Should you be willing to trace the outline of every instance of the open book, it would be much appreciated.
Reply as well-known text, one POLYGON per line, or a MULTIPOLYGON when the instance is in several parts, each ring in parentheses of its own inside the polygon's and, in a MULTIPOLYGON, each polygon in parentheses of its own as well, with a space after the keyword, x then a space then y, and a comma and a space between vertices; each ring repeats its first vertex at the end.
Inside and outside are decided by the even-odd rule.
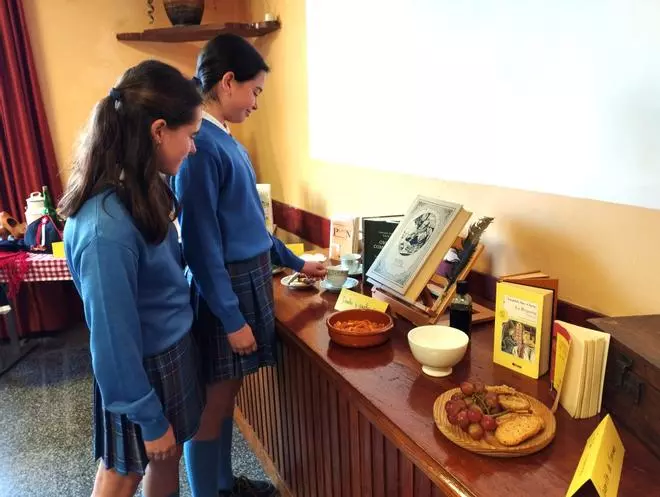
POLYGON ((610 334, 586 328, 562 321, 556 320, 554 324, 556 334, 564 332, 570 334, 571 342, 560 397, 560 403, 573 418, 587 418, 597 415, 601 409, 606 367, 610 340, 610 334))

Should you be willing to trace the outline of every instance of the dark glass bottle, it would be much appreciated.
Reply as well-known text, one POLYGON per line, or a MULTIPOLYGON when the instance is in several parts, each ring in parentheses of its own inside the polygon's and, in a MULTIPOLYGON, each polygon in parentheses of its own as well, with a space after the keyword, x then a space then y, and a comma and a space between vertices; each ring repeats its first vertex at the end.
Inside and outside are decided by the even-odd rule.
POLYGON ((468 292, 468 285, 466 280, 461 280, 457 282, 457 285, 456 295, 450 304, 449 308, 450 314, 450 326, 453 328, 459 329, 464 332, 469 336, 471 331, 472 313, 472 299, 468 292))

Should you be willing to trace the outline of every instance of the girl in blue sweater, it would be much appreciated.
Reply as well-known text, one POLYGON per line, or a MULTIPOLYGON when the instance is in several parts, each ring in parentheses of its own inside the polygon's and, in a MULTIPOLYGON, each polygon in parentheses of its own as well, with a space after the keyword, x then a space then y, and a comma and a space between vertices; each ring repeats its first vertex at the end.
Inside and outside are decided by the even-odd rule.
POLYGON ((261 367, 274 365, 276 356, 271 267, 271 261, 315 277, 325 276, 323 264, 306 262, 294 255, 266 230, 264 214, 256 187, 256 176, 245 148, 231 136, 227 123, 242 123, 257 107, 257 99, 263 90, 268 66, 252 45, 238 36, 220 35, 206 44, 199 56, 196 73, 204 99, 205 111, 200 131, 195 140, 198 153, 185 160, 174 181, 174 190, 182 206, 180 221, 184 255, 192 275, 193 304, 197 313, 195 332, 201 347, 203 372, 207 387, 207 405, 199 432, 185 447, 189 479, 195 497, 212 497, 244 494, 254 496, 276 494, 273 486, 232 477, 231 462, 232 415, 236 396, 244 377, 261 367))
POLYGON ((184 158, 195 151, 194 137, 201 123, 201 98, 195 85, 174 68, 156 61, 146 61, 128 70, 106 97, 97 103, 60 207, 67 219, 64 236, 67 260, 77 289, 83 300, 86 320, 90 331, 90 344, 94 377, 94 436, 95 458, 101 459, 93 491, 95 497, 132 497, 145 473, 143 489, 146 497, 178 497, 178 470, 182 444, 193 436, 199 425, 204 406, 204 388, 199 372, 196 347, 190 333, 193 317, 188 283, 183 272, 181 252, 173 221, 178 204, 162 175, 175 175, 184 158))

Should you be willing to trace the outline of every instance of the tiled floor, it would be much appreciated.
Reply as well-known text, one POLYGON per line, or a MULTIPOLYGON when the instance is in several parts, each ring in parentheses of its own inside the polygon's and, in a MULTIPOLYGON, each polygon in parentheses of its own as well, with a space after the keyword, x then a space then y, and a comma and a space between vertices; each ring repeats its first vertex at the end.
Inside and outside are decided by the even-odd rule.
MULTIPOLYGON (((40 347, 11 370, 0 378, 0 497, 82 497, 90 495, 96 468, 91 451, 91 373, 86 329, 81 328, 41 341, 40 347)), ((259 463, 239 432, 235 427, 234 435, 233 456, 234 473, 258 479, 266 479, 259 463)), ((181 496, 190 496, 182 463, 181 472, 181 496)))

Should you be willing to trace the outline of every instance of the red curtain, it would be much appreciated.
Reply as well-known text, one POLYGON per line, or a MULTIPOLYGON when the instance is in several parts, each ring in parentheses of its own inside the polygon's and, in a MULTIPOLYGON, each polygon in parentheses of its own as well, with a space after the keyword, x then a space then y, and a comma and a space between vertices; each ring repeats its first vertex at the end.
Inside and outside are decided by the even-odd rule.
MULTIPOLYGON (((58 199, 62 192, 62 188, 31 48, 22 0, 0 0, 0 211, 7 211, 19 220, 24 221, 25 200, 30 192, 40 190, 43 185, 48 186, 53 199, 58 199)), ((82 317, 80 301, 71 283, 53 283, 23 283, 16 301, 19 332, 23 335, 34 332, 55 331, 66 328, 80 321, 82 317)), ((0 338, 4 332, 3 323, 0 319, 0 338)))
POLYGON ((53 198, 58 199, 62 192, 62 185, 59 177, 55 154, 45 112, 32 53, 25 16, 21 0, 0 0, 0 185, 0 211, 5 210, 20 220, 24 220, 25 200, 30 192, 40 190, 42 185, 47 185, 53 198))

